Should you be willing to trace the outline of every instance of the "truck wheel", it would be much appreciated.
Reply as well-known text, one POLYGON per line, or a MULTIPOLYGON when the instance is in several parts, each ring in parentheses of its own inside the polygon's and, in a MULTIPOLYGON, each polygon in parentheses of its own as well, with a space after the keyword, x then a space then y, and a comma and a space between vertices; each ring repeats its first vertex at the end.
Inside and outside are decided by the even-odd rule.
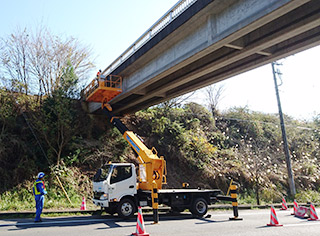
POLYGON ((133 217, 135 212, 136 212, 136 207, 134 203, 131 199, 125 198, 126 199, 122 199, 119 204, 117 210, 118 216, 125 219, 128 219, 133 217))
POLYGON ((201 198, 197 198, 192 204, 191 209, 190 207, 190 211, 192 214, 197 216, 200 217, 204 216, 207 212, 208 208, 208 205, 205 199, 201 198))

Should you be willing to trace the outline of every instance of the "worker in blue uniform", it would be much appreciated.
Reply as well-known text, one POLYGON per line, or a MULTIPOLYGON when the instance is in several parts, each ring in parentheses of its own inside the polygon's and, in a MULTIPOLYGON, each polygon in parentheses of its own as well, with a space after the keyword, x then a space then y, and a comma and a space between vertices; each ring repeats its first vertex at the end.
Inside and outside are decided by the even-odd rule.
POLYGON ((37 176, 38 179, 35 182, 33 186, 33 193, 35 197, 36 205, 36 213, 35 222, 40 222, 42 221, 40 217, 43 209, 44 203, 44 195, 47 194, 47 190, 46 192, 45 187, 43 180, 43 179, 45 175, 43 172, 39 172, 37 176))

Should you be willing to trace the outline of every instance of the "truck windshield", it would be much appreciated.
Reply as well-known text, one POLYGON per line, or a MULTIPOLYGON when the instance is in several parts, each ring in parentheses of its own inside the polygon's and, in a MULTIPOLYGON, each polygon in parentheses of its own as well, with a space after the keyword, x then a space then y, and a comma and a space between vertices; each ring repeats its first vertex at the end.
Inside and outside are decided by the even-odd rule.
POLYGON ((128 179, 132 176, 132 170, 131 166, 115 166, 113 169, 111 176, 110 182, 111 184, 115 183, 128 179))
POLYGON ((106 179, 108 176, 112 169, 112 165, 106 165, 104 166, 97 171, 94 177, 94 182, 100 182, 106 180, 106 179))

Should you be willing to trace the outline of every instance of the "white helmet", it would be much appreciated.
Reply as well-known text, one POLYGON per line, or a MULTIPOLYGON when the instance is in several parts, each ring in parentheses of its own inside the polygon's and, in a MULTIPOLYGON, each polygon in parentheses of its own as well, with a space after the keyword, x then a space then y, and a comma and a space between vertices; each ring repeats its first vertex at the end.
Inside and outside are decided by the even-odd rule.
POLYGON ((46 175, 42 172, 39 172, 37 176, 38 179, 39 177, 39 179, 44 177, 46 175))

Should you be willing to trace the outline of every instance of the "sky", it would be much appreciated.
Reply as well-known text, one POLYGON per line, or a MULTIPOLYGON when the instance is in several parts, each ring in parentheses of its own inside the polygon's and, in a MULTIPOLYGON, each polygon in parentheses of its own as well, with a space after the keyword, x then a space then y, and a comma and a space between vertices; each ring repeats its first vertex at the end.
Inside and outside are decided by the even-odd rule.
MULTIPOLYGON (((282 84, 279 88, 279 91, 282 109, 284 113, 300 120, 310 120, 320 113, 320 45, 313 48, 277 61, 283 65, 277 66, 281 73, 282 84)), ((271 64, 266 65, 250 71, 228 79, 215 85, 224 87, 224 92, 218 106, 219 109, 226 110, 231 107, 239 106, 243 107, 247 107, 251 110, 267 113, 278 113, 278 108, 271 64)), ((196 101, 201 101, 201 97, 196 95, 206 93, 203 89, 195 93, 196 101)))
MULTIPOLYGON (((96 69, 104 69, 124 51, 175 4, 177 0, 75 0, 57 0, 53 1, 37 0, 0 0, 0 37, 6 37, 20 28, 34 29, 45 26, 55 34, 64 37, 76 37, 82 44, 91 48, 96 69)), ((320 46, 308 50, 281 60, 283 65, 279 68, 282 73, 283 84, 279 87, 283 113, 299 119, 312 119, 316 114, 320 114, 320 58, 320 46)), ((267 65, 234 77, 219 83, 218 85, 223 84, 224 88, 222 98, 219 102, 219 109, 225 110, 231 107, 247 107, 252 110, 268 113, 278 113, 278 108, 276 99, 271 65, 267 65)), ((205 98, 202 91, 197 91, 192 99, 204 105, 205 98)), ((97 71, 92 71, 92 78, 88 78, 89 82, 94 76, 97 71)))

